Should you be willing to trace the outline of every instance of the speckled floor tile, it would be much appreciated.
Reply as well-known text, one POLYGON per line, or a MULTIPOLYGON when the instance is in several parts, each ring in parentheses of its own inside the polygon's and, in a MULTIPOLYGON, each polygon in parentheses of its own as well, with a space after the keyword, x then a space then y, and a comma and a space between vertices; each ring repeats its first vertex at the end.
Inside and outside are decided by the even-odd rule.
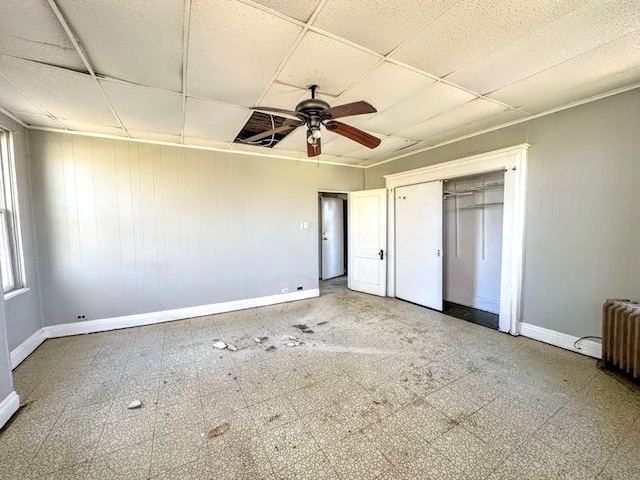
POLYGON ((506 456, 503 450, 485 442, 467 431, 463 427, 457 426, 436 439, 430 445, 437 450, 452 463, 470 479, 482 479, 492 472, 496 467, 506 456))
POLYGON ((106 423, 103 429, 96 451, 96 455, 101 455, 143 442, 153 439, 156 420, 156 414, 155 410, 147 410, 138 415, 126 418, 113 422, 106 423))
POLYGON ((280 427, 286 424, 299 419, 298 414, 287 399, 283 396, 278 396, 250 406, 248 408, 250 414, 259 430, 268 430, 280 427))
POLYGON ((584 466, 573 461, 555 449, 540 442, 527 442, 517 449, 486 478, 491 480, 520 478, 551 479, 586 479, 595 478, 595 475, 584 466))
POLYGON ((393 415, 380 422, 371 425, 361 431, 367 438, 370 443, 374 446, 394 465, 401 466, 411 461, 417 451, 423 450, 429 448, 429 443, 421 434, 418 427, 413 422, 407 421, 406 417, 393 415))
POLYGON ((103 454, 97 453, 91 462, 90 479, 114 479, 129 480, 145 479, 149 478, 153 443, 151 439, 144 442, 127 446, 118 450, 103 454))
POLYGON ((274 477, 279 480, 339 480, 340 478, 331 465, 326 456, 322 451, 318 451, 279 471, 274 477))
POLYGON ((391 464, 380 451, 375 448, 375 446, 367 441, 367 437, 362 432, 348 437, 345 440, 328 445, 324 449, 330 463, 341 478, 346 479, 353 479, 357 478, 362 480, 373 479, 380 476, 386 471, 392 468, 391 464))
MULTIPOLYGON (((403 465, 395 467, 401 474, 401 478, 406 478, 444 480, 458 480, 467 479, 466 475, 436 450, 432 448, 428 448, 423 450, 418 451, 410 461, 403 465)), ((517 478, 527 478, 525 477, 514 477, 517 478)))
POLYGON ((266 452, 270 462, 276 472, 289 465, 296 463, 305 457, 319 450, 318 444, 310 434, 301 419, 264 432, 263 436, 266 452))
POLYGON ((201 459, 206 456, 206 448, 204 435, 203 431, 192 428, 181 429, 164 436, 155 436, 153 446, 153 450, 151 462, 151 475, 156 476, 170 470, 201 459))

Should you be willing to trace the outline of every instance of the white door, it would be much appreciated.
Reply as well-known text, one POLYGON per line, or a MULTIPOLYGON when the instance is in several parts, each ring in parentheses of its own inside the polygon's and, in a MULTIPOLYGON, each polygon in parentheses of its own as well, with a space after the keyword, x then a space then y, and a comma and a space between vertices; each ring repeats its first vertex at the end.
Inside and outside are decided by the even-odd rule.
POLYGON ((386 228, 387 210, 386 189, 379 189, 349 193, 349 246, 348 287, 354 290, 386 297, 386 228))
POLYGON ((344 275, 344 208, 342 198, 326 197, 321 197, 321 239, 322 265, 321 278, 324 280, 344 275))
POLYGON ((395 188, 395 215, 396 229, 395 252, 396 274, 396 297, 427 307, 441 311, 443 306, 443 185, 442 180, 409 186, 395 188))

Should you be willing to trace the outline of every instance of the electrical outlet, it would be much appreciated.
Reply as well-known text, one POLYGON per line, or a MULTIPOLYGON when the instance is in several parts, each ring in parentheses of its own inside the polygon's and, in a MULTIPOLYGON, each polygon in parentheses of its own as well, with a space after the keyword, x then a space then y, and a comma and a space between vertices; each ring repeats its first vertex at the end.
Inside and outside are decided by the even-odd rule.
POLYGON ((86 319, 86 315, 82 314, 78 314, 80 315, 77 315, 76 319, 79 320, 84 320, 86 319))
POLYGON ((287 288, 283 288, 282 291, 283 294, 289 293, 289 289, 287 288))
POLYGON ((298 286, 297 289, 299 291, 303 290, 303 287, 302 286, 298 286))

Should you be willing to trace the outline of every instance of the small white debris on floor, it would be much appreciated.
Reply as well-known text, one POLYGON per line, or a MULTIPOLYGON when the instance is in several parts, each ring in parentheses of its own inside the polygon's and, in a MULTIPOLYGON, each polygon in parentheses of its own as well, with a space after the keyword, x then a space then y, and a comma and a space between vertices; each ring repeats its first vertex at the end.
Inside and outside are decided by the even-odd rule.
POLYGON ((301 342, 295 341, 297 342, 290 342, 286 344, 287 346, 292 347, 298 346, 301 345, 301 342))
POLYGON ((141 407, 142 405, 141 401, 139 400, 135 400, 133 401, 127 405, 127 409, 136 409, 141 407))
POLYGON ((225 349, 227 348, 227 344, 221 341, 219 341, 213 344, 214 349, 215 348, 220 349, 225 349))
POLYGON ((236 351, 238 350, 236 346, 232 344, 228 344, 227 346, 228 350, 232 351, 236 351))

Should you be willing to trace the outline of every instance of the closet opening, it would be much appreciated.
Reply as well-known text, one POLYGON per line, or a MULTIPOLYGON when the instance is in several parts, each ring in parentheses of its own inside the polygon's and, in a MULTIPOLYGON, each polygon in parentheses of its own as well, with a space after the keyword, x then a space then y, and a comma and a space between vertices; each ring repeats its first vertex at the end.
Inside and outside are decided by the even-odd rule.
POLYGON ((502 257, 504 192, 504 170, 498 172, 447 179, 443 183, 443 313, 464 320, 497 330, 499 325, 502 257))

